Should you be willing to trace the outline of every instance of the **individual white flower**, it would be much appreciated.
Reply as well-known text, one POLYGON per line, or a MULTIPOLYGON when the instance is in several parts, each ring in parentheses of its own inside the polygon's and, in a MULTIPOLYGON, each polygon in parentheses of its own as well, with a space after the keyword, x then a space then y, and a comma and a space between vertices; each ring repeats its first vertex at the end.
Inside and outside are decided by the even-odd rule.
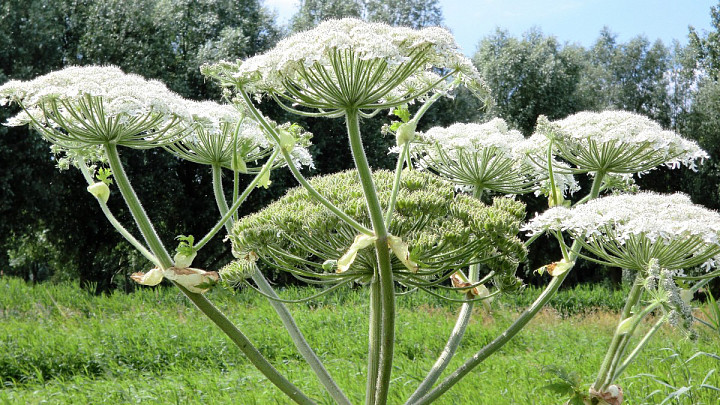
POLYGON ((119 68, 112 66, 75 66, 53 72, 29 81, 10 81, 0 87, 0 105, 17 102, 24 111, 9 119, 7 125, 32 125, 52 142, 67 148, 79 148, 110 143, 138 148, 152 147, 170 142, 180 135, 174 131, 177 123, 184 119, 191 119, 186 100, 169 90, 159 81, 145 79, 137 75, 123 73, 119 68))
POLYGON ((698 146, 696 142, 685 139, 675 132, 664 130, 660 125, 646 117, 625 111, 605 111, 601 112, 581 112, 558 121, 550 122, 544 117, 539 118, 536 134, 531 138, 540 154, 546 150, 551 138, 558 155, 573 165, 573 172, 578 173, 594 172, 628 174, 645 172, 663 164, 671 168, 677 168, 683 165, 695 170, 695 161, 708 158, 707 153, 698 146))
MULTIPOLYGON (((504 120, 497 118, 483 124, 454 124, 446 128, 436 127, 418 135, 417 143, 413 144, 413 152, 417 157, 420 168, 429 168, 460 186, 508 194, 523 193, 549 187, 545 184, 549 177, 547 169, 526 158, 523 147, 526 141, 519 131, 509 130, 504 120)), ((571 175, 555 173, 556 184, 561 190, 574 192, 578 187, 571 175)))
POLYGON ((681 194, 665 195, 647 192, 635 194, 621 194, 595 199, 572 208, 554 207, 533 218, 522 228, 532 235, 550 230, 567 232, 598 258, 593 260, 609 265, 645 272, 651 259, 657 259, 660 266, 673 271, 703 265, 713 265, 712 258, 720 252, 720 214, 692 203, 687 195, 681 194))
POLYGON ((440 71, 459 77, 473 89, 481 93, 483 89, 476 69, 470 61, 460 53, 452 35, 445 29, 434 27, 419 30, 403 27, 393 27, 380 23, 370 23, 355 19, 347 18, 339 20, 328 20, 311 30, 293 35, 281 41, 270 51, 234 64, 226 62, 202 67, 203 73, 220 80, 223 85, 235 87, 244 92, 269 94, 287 109, 297 112, 296 105, 321 111, 315 115, 341 116, 346 109, 376 110, 406 103, 424 94, 447 78, 439 75, 434 83, 429 83, 427 72, 440 71), (405 86, 404 95, 394 91, 405 86), (428 83, 426 87, 419 88, 422 82, 428 83))

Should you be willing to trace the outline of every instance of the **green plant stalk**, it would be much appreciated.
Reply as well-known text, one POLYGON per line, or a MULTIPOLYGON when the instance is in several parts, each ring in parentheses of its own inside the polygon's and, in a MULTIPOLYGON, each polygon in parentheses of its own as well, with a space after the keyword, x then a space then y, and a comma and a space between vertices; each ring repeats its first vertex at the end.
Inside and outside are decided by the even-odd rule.
POLYGON ((655 302, 645 308, 637 315, 637 319, 633 323, 630 329, 621 340, 618 349, 614 355, 608 373, 608 378, 603 385, 601 389, 604 390, 615 381, 615 376, 620 374, 616 370, 628 346, 630 341, 634 335, 637 328, 645 317, 661 305, 659 302, 655 302))
POLYGON ((250 193, 255 189, 261 178, 267 171, 269 171, 272 164, 277 157, 279 153, 276 149, 261 170, 246 188, 241 195, 237 198, 229 209, 216 224, 199 242, 195 244, 195 251, 199 250, 213 238, 226 224, 237 211, 242 203, 246 200, 250 193))
POLYGON ((125 172, 116 145, 108 142, 104 147, 113 176, 118 187, 138 227, 150 250, 157 258, 162 269, 166 269, 173 266, 173 261, 169 254, 160 240, 137 196, 133 189, 125 172))
POLYGON ((180 285, 176 283, 174 284, 214 323, 229 337, 257 369, 262 373, 285 394, 295 402, 302 405, 315 405, 315 402, 308 397, 299 389, 278 372, 264 357, 246 336, 218 309, 203 295, 191 292, 180 285))
POLYGON ((659 329, 666 320, 666 316, 662 316, 644 336, 634 349, 627 357, 616 369, 611 379, 611 382, 615 380, 622 374, 629 364, 633 362, 642 349, 645 347, 648 342, 659 329))
MULTIPOLYGON (((108 220, 119 233, 134 247, 145 257, 154 264, 160 268, 160 264, 157 258, 131 234, 124 227, 114 216, 105 202, 98 198, 96 198, 104 214, 108 220)), ((94 184, 94 181, 86 166, 80 163, 79 167, 88 185, 94 184)))
MULTIPOLYGON (((397 163, 396 168, 394 181, 392 190, 390 200, 387 207, 385 217, 385 223, 389 226, 394 210, 396 203, 398 193, 401 180, 401 177, 406 155, 409 150, 409 146, 410 142, 408 142, 403 145, 402 151, 399 154, 397 163)), ((408 160, 408 166, 410 163, 408 160)))
POLYGON ((378 275, 380 295, 380 306, 371 307, 374 316, 381 316, 381 325, 380 350, 370 352, 373 354, 378 353, 378 375, 375 390, 367 394, 370 395, 375 394, 375 405, 382 405, 386 403, 390 380, 394 348, 395 324, 395 297, 394 284, 388 245, 388 234, 383 216, 382 208, 378 199, 371 172, 363 147, 360 132, 358 110, 348 108, 345 112, 347 129, 351 150, 362 186, 374 233, 376 240, 375 245, 378 264, 378 275))
MULTIPOLYGON (((226 334, 248 358, 254 366, 291 399, 299 404, 308 405, 315 403, 283 376, 268 362, 243 333, 228 320, 226 316, 213 305, 204 295, 191 292, 179 284, 174 283, 195 305, 202 312, 226 334)), ((173 266, 173 262, 156 233, 137 197, 124 170, 117 150, 117 146, 113 144, 104 144, 105 150, 116 183, 126 203, 152 252, 157 256, 163 270, 173 266)))
POLYGON ((473 302, 465 302, 461 307, 456 323, 446 344, 438 358, 424 379, 412 395, 407 399, 406 404, 411 404, 429 391, 446 368, 454 356, 457 349, 463 337, 472 314, 473 302))
POLYGON ((621 346, 622 341, 628 338, 627 334, 620 333, 619 327, 622 322, 631 317, 632 308, 639 302, 643 289, 643 283, 644 279, 641 274, 638 274, 629 293, 628 298, 621 314, 620 321, 611 341, 609 348, 599 370, 596 380, 593 385, 592 388, 599 392, 605 387, 607 381, 609 381, 611 376, 611 370, 613 363, 613 359, 616 358, 621 346))
MULTIPOLYGON (((446 378, 432 390, 412 404, 414 405, 429 404, 438 398, 488 357, 498 350, 508 342, 527 325, 530 321, 554 295, 572 269, 572 267, 565 272, 553 278, 546 288, 540 295, 510 326, 491 342, 477 352, 450 375, 446 378)), ((590 193, 591 199, 596 198, 599 194, 604 172, 598 172, 594 179, 590 193)), ((575 241, 570 250, 569 257, 565 257, 565 261, 572 262, 578 258, 581 248, 579 242, 575 241)))
MULTIPOLYGON (((450 362, 454 356, 461 342, 472 315, 473 302, 467 302, 462 304, 456 323, 446 344, 443 350, 425 378, 411 396, 407 399, 406 404, 409 404, 426 394, 432 387, 450 362)), ((480 264, 475 264, 469 267, 468 278, 472 284, 478 282, 479 278, 480 264)), ((473 192, 474 198, 480 199, 484 191, 483 188, 474 187, 473 192)))
POLYGON ((268 123, 260 112, 256 109, 247 93, 240 91, 246 106, 258 123, 260 123, 266 133, 270 135, 277 146, 281 151, 290 171, 299 183, 307 190, 310 195, 336 215, 359 232, 370 236, 374 235, 372 231, 356 221, 338 208, 313 188, 300 172, 293 162, 289 152, 282 148, 279 136, 273 127, 268 123))
MULTIPOLYGON (((380 339, 382 326, 381 322, 382 318, 379 313, 371 310, 369 317, 368 361, 366 389, 366 405, 373 405, 376 396, 368 394, 375 391, 378 375, 380 351, 381 343, 380 339)), ((380 296, 381 298, 379 279, 376 272, 370 284, 370 308, 377 308, 381 307, 380 296)))
MULTIPOLYGON (((309 365, 328 392, 338 404, 347 405, 351 404, 349 400, 330 375, 314 351, 309 345, 303 334, 300 330, 291 314, 287 308, 282 302, 278 301, 279 297, 261 272, 258 270, 253 273, 252 278, 261 292, 269 296, 268 301, 280 318, 283 324, 290 335, 297 349, 309 365)), ((213 179, 213 186, 217 207, 221 214, 225 217, 229 210, 225 197, 222 184, 222 168, 218 165, 212 165, 213 179)), ((226 224, 227 231, 231 233, 232 225, 230 219, 226 224)))

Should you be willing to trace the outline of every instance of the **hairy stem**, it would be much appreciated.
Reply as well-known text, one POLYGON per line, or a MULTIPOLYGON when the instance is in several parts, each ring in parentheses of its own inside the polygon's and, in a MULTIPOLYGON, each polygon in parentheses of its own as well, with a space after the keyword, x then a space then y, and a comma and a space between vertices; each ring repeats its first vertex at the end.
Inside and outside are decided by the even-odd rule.
POLYGON ((380 351, 381 344, 380 340, 382 326, 381 321, 382 319, 381 312, 373 309, 381 308, 381 304, 380 297, 381 297, 379 280, 377 274, 375 274, 370 284, 370 305, 369 328, 368 351, 368 361, 366 391, 366 405, 372 405, 375 401, 375 396, 370 394, 375 392, 378 375, 380 351))
POLYGON ((162 268, 167 269, 173 265, 173 261, 162 243, 131 185, 122 165, 119 154, 117 149, 117 145, 109 143, 105 145, 105 150, 112 173, 116 183, 142 235, 151 251, 157 258, 162 268))
POLYGON ((611 341, 609 348, 599 370, 596 380, 593 385, 594 389, 599 392, 610 380, 613 366, 618 360, 621 354, 621 347, 624 347, 623 341, 630 338, 629 333, 620 330, 620 324, 624 321, 632 316, 632 309, 640 299, 643 289, 643 285, 644 277, 640 274, 638 274, 631 289, 627 300, 620 317, 620 321, 611 341))
POLYGON ((368 393, 370 395, 375 394, 375 405, 384 405, 387 400, 394 349, 395 319, 395 297, 394 284, 387 239, 388 235, 382 209, 375 188, 371 170, 367 161, 363 147, 360 132, 358 110, 348 109, 346 113, 346 124, 352 153, 362 186, 374 233, 377 239, 375 243, 378 266, 378 274, 380 297, 380 307, 370 308, 374 315, 381 315, 381 324, 380 351, 372 350, 371 354, 378 354, 378 376, 374 392, 368 393))
MULTIPOLYGON (((553 278, 546 288, 534 302, 504 331, 501 334, 475 354, 432 390, 412 404, 418 405, 421 404, 428 404, 435 400, 452 387, 473 369, 511 340, 515 335, 521 331, 540 310, 554 295, 572 269, 572 267, 565 272, 553 278)), ((590 199, 596 198, 599 194, 600 188, 604 173, 596 173, 590 193, 590 199)), ((575 241, 570 250, 569 256, 570 262, 575 261, 579 255, 580 251, 580 243, 575 241)))
MULTIPOLYGON (((243 333, 228 320, 226 316, 213 305, 206 297, 201 294, 191 292, 179 284, 175 284, 196 306, 202 312, 222 330, 241 350, 256 368, 260 371, 274 384, 294 401, 303 405, 310 405, 315 403, 283 376, 268 362, 243 333)), ((159 261, 163 270, 171 267, 173 262, 154 229, 128 179, 121 162, 116 145, 112 144, 106 144, 105 149, 114 178, 123 197, 148 245, 159 261)))
MULTIPOLYGON (((296 347, 300 353, 307 362, 327 391, 338 404, 346 405, 350 405, 350 402, 341 389, 335 382, 305 338, 288 309, 282 302, 278 301, 279 297, 261 272, 258 270, 253 273, 252 278, 260 291, 269 297, 268 301, 280 318, 283 324, 290 335, 296 347)), ((224 218, 229 211, 223 190, 221 173, 222 168, 214 164, 212 168, 213 174, 213 186, 217 207, 224 218)), ((232 224, 229 220, 225 225, 228 232, 231 232, 232 224)))

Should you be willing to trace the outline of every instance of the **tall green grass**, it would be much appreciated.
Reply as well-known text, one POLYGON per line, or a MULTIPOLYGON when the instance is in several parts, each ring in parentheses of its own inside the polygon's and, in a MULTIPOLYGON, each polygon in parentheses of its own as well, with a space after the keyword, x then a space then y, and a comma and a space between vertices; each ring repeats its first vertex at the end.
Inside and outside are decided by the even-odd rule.
MULTIPOLYGON (((0 403, 14 404, 37 403, 77 404, 82 403, 198 403, 287 404, 284 396, 247 362, 236 348, 172 288, 142 289, 130 295, 120 293, 96 297, 72 285, 29 285, 12 278, 0 278, 0 380, 4 387, 0 392, 0 403)), ((556 365, 575 372, 589 385, 610 339, 617 317, 612 311, 620 307, 622 292, 586 287, 564 290, 552 301, 556 308, 541 313, 526 330, 453 389, 438 403, 513 404, 559 404, 563 400, 542 387, 553 381, 553 376, 543 371, 545 365, 556 365)), ((311 344, 354 403, 363 401, 367 344, 367 291, 360 288, 340 291, 323 298, 289 306, 311 344)), ((452 327, 458 306, 424 294, 412 294, 398 298, 397 351, 390 403, 401 403, 415 388, 440 352, 452 327)), ((276 366, 321 404, 332 403, 300 358, 266 300, 249 290, 234 294, 219 289, 210 293, 211 299, 234 320, 276 366)), ((719 337, 701 328, 701 338, 693 344, 670 329, 664 329, 626 375, 652 374, 656 379, 645 376, 624 379, 619 383, 627 388, 627 404, 659 403, 669 389, 660 382, 675 376, 674 385, 681 383, 669 363, 657 360, 667 346, 686 360, 698 351, 720 353, 719 337)), ((495 303, 492 313, 477 309, 457 358, 465 358, 496 336, 539 291, 529 289, 518 297, 506 297, 495 303)), ((717 404, 717 393, 698 385, 712 369, 720 369, 717 359, 701 355, 693 360, 686 380, 696 381, 694 402, 676 402, 717 404)), ((308 288, 281 289, 281 295, 290 299, 311 295, 308 288)), ((718 388, 720 383, 717 371, 705 382, 718 388)), ((456 358, 450 370, 461 364, 456 358)))

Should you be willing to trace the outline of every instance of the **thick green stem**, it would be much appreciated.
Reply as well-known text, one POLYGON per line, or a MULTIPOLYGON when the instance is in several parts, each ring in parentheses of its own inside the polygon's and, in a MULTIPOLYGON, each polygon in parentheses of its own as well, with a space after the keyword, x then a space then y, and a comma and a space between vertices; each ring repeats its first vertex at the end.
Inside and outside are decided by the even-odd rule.
POLYGON ((112 173, 116 183, 139 229, 152 253, 156 256, 162 268, 167 269, 173 265, 173 261, 158 236, 138 198, 131 185, 122 165, 117 149, 117 145, 110 143, 105 145, 105 150, 112 173))
MULTIPOLYGON (((572 269, 572 267, 563 273, 553 278, 546 288, 541 294, 510 326, 491 342, 476 353, 455 371, 431 391, 412 404, 414 405, 427 404, 431 403, 452 387, 473 369, 488 357, 498 350, 508 342, 527 325, 530 321, 540 310, 554 295, 572 269)), ((590 194, 591 199, 595 198, 599 195, 601 183, 605 173, 598 173, 594 179, 590 194)), ((569 254, 568 261, 573 262, 578 258, 580 251, 580 243, 575 241, 571 247, 569 254)))
MULTIPOLYGON (((282 302, 278 301, 279 297, 260 271, 255 271, 252 278, 261 292, 268 296, 268 301, 278 315, 300 353, 307 362, 327 391, 338 404, 346 405, 350 405, 350 402, 341 389, 332 378, 303 335, 290 312, 282 302)), ((225 198, 222 184, 221 167, 215 165, 212 167, 213 175, 213 186, 217 207, 224 218, 229 211, 225 198)), ((225 224, 227 232, 231 232, 232 224, 230 220, 225 224)))
POLYGON ((250 340, 234 325, 228 320, 226 316, 213 305, 204 295, 191 292, 180 285, 176 284, 191 301, 230 338, 257 369, 262 373, 285 394, 294 401, 299 404, 306 405, 313 405, 316 403, 308 397, 274 368, 254 346, 250 340))
POLYGON ((289 152, 282 148, 279 136, 274 128, 269 124, 258 110, 254 106, 249 96, 244 91, 240 91, 242 96, 248 109, 256 120, 263 128, 268 135, 272 137, 277 146, 281 151, 290 170, 296 179, 308 192, 314 199, 323 205, 345 222, 361 233, 372 236, 373 232, 352 218, 333 204, 318 192, 309 183, 300 172, 293 162, 289 152))
POLYGON ((638 274, 631 289, 627 300, 620 317, 620 321, 617 327, 605 357, 598 373, 596 380, 593 385, 593 389, 599 392, 603 392, 601 390, 611 378, 611 373, 614 363, 616 363, 621 355, 621 347, 627 346, 622 342, 630 338, 628 331, 622 331, 620 326, 624 321, 632 316, 632 309, 639 302, 643 289, 643 285, 644 277, 640 274, 638 274))
POLYGON ((446 368, 449 363, 452 359, 463 337, 472 314, 473 302, 467 302, 462 305, 456 323, 446 344, 443 350, 427 375, 412 395, 406 400, 406 405, 411 404, 429 391, 446 368))
POLYGON ((378 266, 378 273, 381 308, 371 308, 371 312, 382 313, 380 346, 378 364, 378 375, 375 393, 375 405, 382 405, 386 403, 390 380, 394 348, 395 318, 395 297, 394 284, 387 239, 388 235, 382 209, 377 194, 369 165, 363 148, 360 131, 358 111, 349 108, 346 112, 346 124, 352 153, 363 190, 373 228, 373 232, 377 239, 375 243, 378 266))
POLYGON ((665 316, 661 317, 645 335, 637 345, 635 348, 627 357, 616 369, 610 381, 615 381, 627 367, 637 356, 656 332, 659 330, 662 325, 666 320, 665 316))
POLYGON ((232 230, 232 222, 231 215, 227 215, 229 210, 223 188, 222 183, 222 168, 218 165, 212 165, 212 169, 213 189, 217 207, 221 214, 222 218, 228 218, 226 221, 222 222, 229 234, 232 230))
MULTIPOLYGON (((252 344, 244 334, 238 329, 203 295, 191 292, 179 284, 174 284, 211 320, 238 346, 256 368, 264 374, 268 379, 293 400, 299 404, 308 405, 315 404, 312 400, 306 396, 275 369, 252 344)), ((113 144, 106 144, 105 149, 114 178, 139 228, 152 252, 157 256, 163 269, 171 267, 173 262, 156 233, 129 181, 123 167, 117 150, 117 146, 113 144)))
POLYGON ((375 274, 370 284, 370 305, 369 328, 368 351, 368 361, 366 391, 366 405, 372 405, 375 401, 375 396, 374 394, 377 381, 378 373, 381 342, 380 339, 381 335, 382 323, 380 283, 377 274, 375 274))
MULTIPOLYGON (((124 227, 114 216, 105 202, 98 198, 96 198, 103 212, 108 220, 119 233, 134 247, 145 257, 154 264, 160 268, 160 263, 156 257, 139 241, 128 231, 124 227)), ((79 167, 89 186, 90 185, 94 184, 93 178, 84 164, 80 164, 79 167)))

